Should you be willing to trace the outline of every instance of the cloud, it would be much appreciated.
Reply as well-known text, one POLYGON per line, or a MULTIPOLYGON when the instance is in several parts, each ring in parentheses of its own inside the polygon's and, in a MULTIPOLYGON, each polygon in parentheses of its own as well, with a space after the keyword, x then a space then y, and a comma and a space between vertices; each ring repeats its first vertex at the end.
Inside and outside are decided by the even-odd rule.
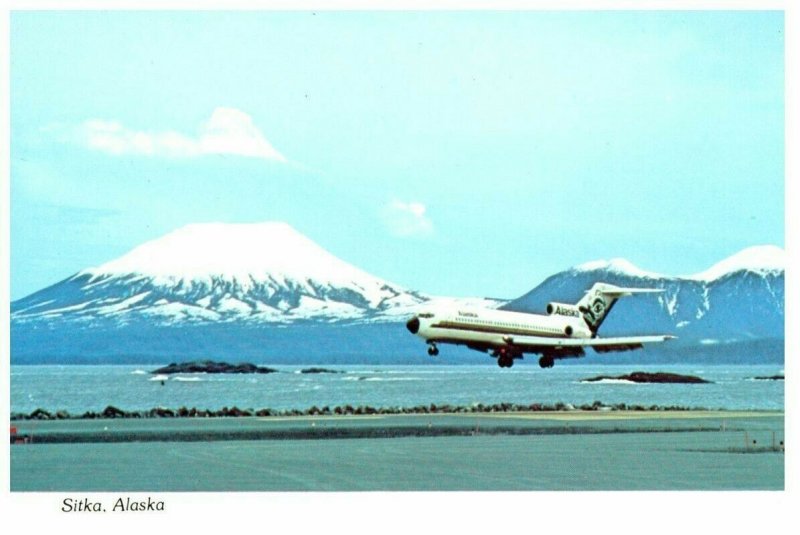
POLYGON ((433 233, 433 224, 429 218, 425 215, 426 211, 426 205, 418 202, 405 202, 397 200, 393 200, 383 207, 382 215, 384 222, 392 234, 399 237, 426 236, 433 233))
POLYGON ((202 124, 195 136, 190 136, 174 131, 153 132, 132 130, 118 122, 98 119, 91 119, 83 122, 76 130, 76 135, 79 142, 88 148, 114 155, 129 155, 161 156, 175 158, 187 158, 205 155, 233 155, 285 162, 286 158, 275 149, 254 124, 252 118, 242 111, 232 108, 221 107, 214 110, 210 118, 202 124))

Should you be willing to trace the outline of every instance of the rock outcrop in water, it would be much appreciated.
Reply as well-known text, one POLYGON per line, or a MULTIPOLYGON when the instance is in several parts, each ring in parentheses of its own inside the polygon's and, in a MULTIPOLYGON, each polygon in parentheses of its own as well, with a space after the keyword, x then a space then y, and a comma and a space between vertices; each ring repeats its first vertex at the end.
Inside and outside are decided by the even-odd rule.
POLYGON ((766 380, 777 381, 781 381, 785 380, 785 379, 784 375, 775 375, 771 376, 759 376, 752 378, 755 380, 766 380))
POLYGON ((204 361, 195 361, 180 363, 172 363, 166 366, 150 372, 156 374, 195 373, 211 373, 215 374, 222 373, 242 374, 247 373, 267 374, 276 372, 277 370, 271 368, 258 366, 250 363, 229 364, 229 363, 208 360, 204 361))
POLYGON ((672 373, 658 372, 652 373, 637 371, 626 375, 614 376, 598 376, 593 378, 585 379, 581 382, 598 382, 604 380, 624 380, 639 383, 674 383, 697 384, 710 383, 710 381, 695 376, 676 374, 672 373))
POLYGON ((308 368, 305 368, 299 371, 302 374, 335 374, 346 373, 342 371, 316 367, 312 367, 308 368))

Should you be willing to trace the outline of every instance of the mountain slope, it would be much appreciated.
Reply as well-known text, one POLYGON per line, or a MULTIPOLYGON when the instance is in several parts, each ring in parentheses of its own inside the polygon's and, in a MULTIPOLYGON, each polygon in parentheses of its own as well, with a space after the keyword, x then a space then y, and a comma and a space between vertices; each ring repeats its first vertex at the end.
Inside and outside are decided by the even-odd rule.
MULTIPOLYGON (((220 360, 298 363, 414 363, 431 362, 418 339, 409 335, 402 322, 421 304, 451 301, 404 289, 343 262, 283 222, 244 225, 212 224, 190 225, 140 246, 116 260, 84 271, 11 304, 11 363, 72 362, 168 362, 183 359, 214 358, 220 360)), ((594 282, 602 281, 622 286, 662 288, 664 292, 621 299, 600 329, 601 336, 659 333, 678 335, 678 340, 646 347, 644 351, 607 356, 596 362, 654 361, 755 362, 783 360, 785 254, 777 247, 749 248, 696 275, 677 277, 644 271, 622 259, 590 262, 553 275, 525 295, 504 305, 509 310, 543 313, 548 301, 577 302, 594 282)), ((489 362, 484 355, 454 346, 440 356, 442 362, 489 362)), ((460 303, 495 307, 501 303, 482 299, 456 299, 460 303)))
POLYGON ((711 344, 760 339, 782 339, 784 335, 784 283, 785 253, 781 248, 769 246, 747 248, 697 275, 675 277, 644 271, 622 259, 590 262, 553 275, 531 291, 502 307, 509 310, 543 313, 548 301, 577 302, 594 282, 601 281, 624 287, 661 288, 664 293, 640 295, 621 299, 601 327, 601 335, 668 333, 679 336, 678 344, 711 344))
POLYGON ((337 258, 286 224, 273 222, 256 224, 198 224, 186 226, 158 239, 143 244, 122 257, 97 267, 84 270, 67 279, 12 304, 12 321, 20 323, 44 320, 57 320, 90 323, 124 323, 140 320, 158 324, 229 321, 266 322, 287 322, 312 319, 343 320, 387 320, 398 314, 407 314, 410 307, 425 301, 425 297, 373 276, 337 258))

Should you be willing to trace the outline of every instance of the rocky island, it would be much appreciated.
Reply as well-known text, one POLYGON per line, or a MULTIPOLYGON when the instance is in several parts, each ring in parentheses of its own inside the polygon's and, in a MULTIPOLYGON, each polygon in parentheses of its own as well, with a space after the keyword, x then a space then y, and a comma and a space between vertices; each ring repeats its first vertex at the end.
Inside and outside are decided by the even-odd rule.
POLYGON ((599 376, 582 380, 582 382, 597 382, 605 380, 621 380, 630 381, 636 383, 674 383, 697 384, 710 383, 710 381, 694 376, 660 372, 651 373, 645 372, 637 371, 626 375, 614 376, 599 376))
POLYGON ((204 361, 195 361, 180 363, 172 363, 167 366, 152 371, 151 374, 164 374, 166 375, 180 373, 211 373, 215 374, 222 373, 242 374, 247 373, 267 374, 276 372, 277 370, 271 368, 259 366, 249 363, 229 364, 229 363, 206 360, 204 361))
POLYGON ((314 367, 306 368, 300 370, 300 374, 337 374, 346 373, 342 371, 324 368, 314 367))

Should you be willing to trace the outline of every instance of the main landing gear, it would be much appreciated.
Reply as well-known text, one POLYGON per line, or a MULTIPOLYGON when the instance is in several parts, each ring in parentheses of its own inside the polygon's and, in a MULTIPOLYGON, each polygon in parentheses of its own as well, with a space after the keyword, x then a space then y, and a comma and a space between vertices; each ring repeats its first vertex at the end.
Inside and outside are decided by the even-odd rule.
POLYGON ((539 360, 539 364, 541 368, 552 368, 554 365, 554 358, 550 355, 543 355, 539 360))
POLYGON ((430 356, 436 356, 440 353, 439 352, 438 348, 435 343, 431 343, 429 346, 427 351, 430 356))
POLYGON ((494 355, 497 359, 498 366, 502 368, 509 368, 513 366, 513 362, 516 355, 512 352, 504 348, 500 348, 495 351, 494 355))

